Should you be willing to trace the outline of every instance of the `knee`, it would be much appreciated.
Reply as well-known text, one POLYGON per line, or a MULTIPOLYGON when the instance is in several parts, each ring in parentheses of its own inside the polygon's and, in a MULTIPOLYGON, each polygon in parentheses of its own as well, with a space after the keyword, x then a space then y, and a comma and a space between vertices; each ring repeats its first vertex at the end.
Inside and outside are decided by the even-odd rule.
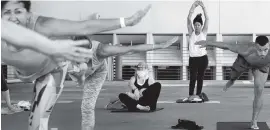
MULTIPOLYGON (((258 100, 261 100, 263 95, 263 88, 254 88, 256 89, 254 93, 254 98, 258 100)), ((256 87, 256 86, 255 85, 255 87, 256 87)))
POLYGON ((198 74, 197 76, 197 80, 200 81, 202 81, 204 77, 204 74, 198 74))
POLYGON ((152 86, 156 87, 155 88, 160 90, 161 88, 161 84, 159 82, 155 82, 152 86))
POLYGON ((128 95, 124 93, 120 93, 118 97, 121 102, 128 97, 128 95))
POLYGON ((155 84, 157 88, 161 89, 162 86, 161 83, 157 82, 155 84))
POLYGON ((197 76, 196 72, 195 74, 190 74, 190 80, 196 80, 197 76))
POLYGON ((259 88, 256 88, 255 95, 255 96, 258 95, 256 96, 261 96, 263 92, 264 88, 263 87, 265 86, 259 86, 261 87, 256 86, 254 86, 259 88))

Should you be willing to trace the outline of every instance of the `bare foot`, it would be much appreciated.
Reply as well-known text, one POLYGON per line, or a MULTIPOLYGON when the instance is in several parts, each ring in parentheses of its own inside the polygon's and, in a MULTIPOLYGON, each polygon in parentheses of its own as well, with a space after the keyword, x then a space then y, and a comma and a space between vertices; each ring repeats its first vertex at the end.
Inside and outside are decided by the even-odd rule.
POLYGON ((137 107, 139 110, 146 111, 150 111, 150 107, 148 106, 143 106, 139 104, 138 103, 137 107))
POLYGON ((223 89, 224 92, 228 91, 228 90, 234 83, 234 81, 233 80, 229 80, 226 84, 223 89))
POLYGON ((19 112, 23 111, 23 109, 17 106, 13 105, 12 105, 8 107, 9 109, 9 111, 14 112, 19 112))

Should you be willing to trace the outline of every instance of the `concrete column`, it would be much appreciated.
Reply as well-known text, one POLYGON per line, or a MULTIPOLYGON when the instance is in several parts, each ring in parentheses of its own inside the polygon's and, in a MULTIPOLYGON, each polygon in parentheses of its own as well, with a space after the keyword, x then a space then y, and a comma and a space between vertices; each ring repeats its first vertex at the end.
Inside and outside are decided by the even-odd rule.
MULTIPOLYGON (((122 80, 122 57, 120 56, 116 56, 115 59, 115 68, 114 73, 115 71, 116 80, 122 80)), ((114 33, 113 36, 113 45, 117 45, 120 44, 119 41, 118 36, 117 38, 117 34, 114 33)))
MULTIPOLYGON (((152 75, 156 80, 156 77, 153 67, 152 63, 153 65, 154 51, 147 51, 146 54, 146 62, 148 65, 151 72, 152 70, 152 75)), ((154 45, 155 44, 153 34, 151 33, 147 33, 146 40, 145 44, 146 43, 147 44, 154 45)))
MULTIPOLYGON (((216 58, 215 56, 216 60, 216 80, 223 80, 223 72, 222 65, 223 65, 222 61, 223 53, 223 49, 216 48, 215 50, 216 56, 215 54, 216 58)), ((216 41, 221 41, 219 42, 223 41, 222 36, 222 34, 216 34, 216 41)))
POLYGON ((188 45, 187 38, 187 34, 183 33, 183 37, 182 41, 183 41, 182 45, 183 43, 182 48, 182 53, 183 59, 182 57, 183 63, 182 69, 183 71, 183 80, 187 80, 188 79, 187 75, 188 77, 188 73, 187 69, 189 57, 188 45))

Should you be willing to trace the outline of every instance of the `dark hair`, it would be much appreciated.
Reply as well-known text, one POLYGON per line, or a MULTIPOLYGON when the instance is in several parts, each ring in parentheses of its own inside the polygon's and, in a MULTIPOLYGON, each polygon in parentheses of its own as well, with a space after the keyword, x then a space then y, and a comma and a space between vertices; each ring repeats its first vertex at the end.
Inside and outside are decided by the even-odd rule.
MULTIPOLYGON (((18 1, 16 2, 23 3, 25 9, 29 12, 31 7, 31 3, 30 0, 21 0, 23 1, 18 1)), ((5 5, 9 2, 12 2, 10 1, 5 1, 1 0, 1 11, 3 9, 5 5)))
POLYGON ((197 15, 194 19, 193 22, 194 25, 196 23, 194 22, 198 22, 202 25, 203 25, 202 14, 200 13, 198 14, 197 15))
POLYGON ((265 46, 269 41, 269 39, 265 36, 258 36, 255 41, 255 42, 261 46, 265 46))

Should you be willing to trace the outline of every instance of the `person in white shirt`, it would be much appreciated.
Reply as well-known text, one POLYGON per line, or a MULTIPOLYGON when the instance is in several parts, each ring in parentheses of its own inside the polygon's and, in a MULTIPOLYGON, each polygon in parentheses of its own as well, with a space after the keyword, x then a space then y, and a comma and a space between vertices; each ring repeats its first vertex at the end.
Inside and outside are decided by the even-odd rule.
POLYGON ((202 99, 199 98, 200 93, 201 95, 203 84, 204 74, 206 69, 208 65, 208 58, 206 48, 200 48, 200 46, 199 45, 195 45, 196 41, 205 40, 207 35, 208 27, 208 15, 204 6, 203 2, 199 1, 195 1, 192 6, 189 12, 189 14, 187 20, 187 25, 189 36, 189 67, 190 71, 189 72, 190 76, 189 91, 189 97, 184 99, 185 100, 201 101, 202 99), (192 26, 192 22, 191 18, 194 11, 197 6, 201 6, 203 10, 205 18, 205 23, 203 23, 202 16, 202 14, 196 14, 198 15, 194 18, 193 23, 194 29, 192 26), (197 80, 197 91, 195 96, 194 94, 195 84, 197 80))

